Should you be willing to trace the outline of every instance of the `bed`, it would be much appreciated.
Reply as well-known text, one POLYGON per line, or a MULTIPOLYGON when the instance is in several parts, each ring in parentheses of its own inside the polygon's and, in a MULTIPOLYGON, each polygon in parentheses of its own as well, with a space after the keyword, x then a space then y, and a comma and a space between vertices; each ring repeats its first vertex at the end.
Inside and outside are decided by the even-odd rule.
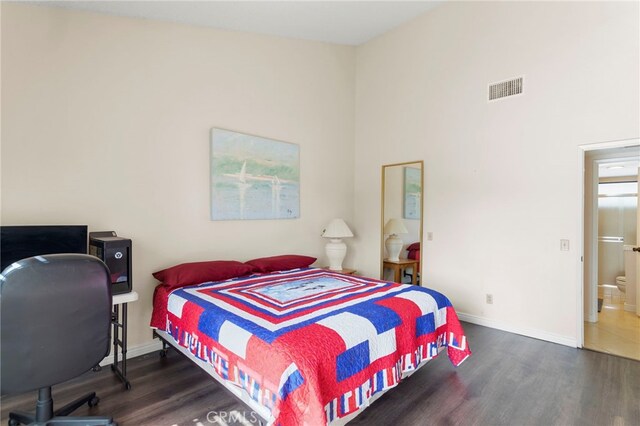
POLYGON ((376 399, 444 350, 453 364, 457 366, 471 354, 462 328, 450 301, 442 294, 425 288, 342 274, 315 268, 299 268, 291 270, 254 274, 243 277, 176 288, 158 287, 154 296, 154 308, 151 325, 158 336, 187 356, 238 397, 269 424, 286 425, 345 424, 376 399))

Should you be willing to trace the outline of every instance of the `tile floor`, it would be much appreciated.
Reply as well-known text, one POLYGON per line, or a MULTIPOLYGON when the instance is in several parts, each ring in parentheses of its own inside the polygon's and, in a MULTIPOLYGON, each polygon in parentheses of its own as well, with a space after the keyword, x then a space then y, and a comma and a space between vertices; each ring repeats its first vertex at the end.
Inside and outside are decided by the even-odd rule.
POLYGON ((600 286, 598 295, 604 299, 602 310, 599 314, 597 323, 585 322, 584 337, 584 344, 585 348, 630 358, 640 360, 640 317, 631 312, 624 311, 624 293, 619 292, 615 286, 600 286))

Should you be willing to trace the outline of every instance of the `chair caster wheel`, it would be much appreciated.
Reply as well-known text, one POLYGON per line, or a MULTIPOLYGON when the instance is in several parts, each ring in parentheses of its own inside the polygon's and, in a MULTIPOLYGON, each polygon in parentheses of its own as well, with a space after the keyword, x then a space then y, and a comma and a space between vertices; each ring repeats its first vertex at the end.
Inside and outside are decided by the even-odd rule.
POLYGON ((18 426, 20 424, 17 420, 13 419, 9 419, 8 424, 10 426, 18 426))
POLYGON ((100 401, 100 399, 96 396, 89 400, 88 402, 88 406, 91 407, 97 406, 100 401))
POLYGON ((128 381, 125 385, 126 390, 131 390, 132 387, 130 383, 128 381))

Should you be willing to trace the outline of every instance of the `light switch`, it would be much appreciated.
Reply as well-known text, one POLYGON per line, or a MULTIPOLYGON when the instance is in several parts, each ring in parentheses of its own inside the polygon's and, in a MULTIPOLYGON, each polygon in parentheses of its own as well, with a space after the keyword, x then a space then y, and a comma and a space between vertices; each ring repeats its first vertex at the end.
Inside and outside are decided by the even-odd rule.
POLYGON ((561 239, 560 242, 560 250, 563 251, 569 251, 570 243, 571 242, 567 239, 561 239))
POLYGON ((427 239, 428 241, 432 241, 433 239, 433 233, 431 232, 427 232, 427 239))

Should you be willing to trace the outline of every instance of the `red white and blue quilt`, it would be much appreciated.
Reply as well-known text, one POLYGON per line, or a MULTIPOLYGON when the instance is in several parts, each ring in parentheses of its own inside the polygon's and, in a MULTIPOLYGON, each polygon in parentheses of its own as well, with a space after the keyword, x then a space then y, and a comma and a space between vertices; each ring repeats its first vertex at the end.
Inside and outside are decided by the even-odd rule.
POLYGON ((270 411, 270 422, 277 425, 330 424, 366 406, 375 395, 394 386, 405 376, 445 348, 452 363, 457 366, 471 354, 462 328, 450 301, 442 294, 425 288, 340 274, 321 269, 310 268, 266 274, 181 288, 169 294, 166 318, 166 330, 179 344, 210 365, 221 378, 245 390, 252 399, 270 411))

